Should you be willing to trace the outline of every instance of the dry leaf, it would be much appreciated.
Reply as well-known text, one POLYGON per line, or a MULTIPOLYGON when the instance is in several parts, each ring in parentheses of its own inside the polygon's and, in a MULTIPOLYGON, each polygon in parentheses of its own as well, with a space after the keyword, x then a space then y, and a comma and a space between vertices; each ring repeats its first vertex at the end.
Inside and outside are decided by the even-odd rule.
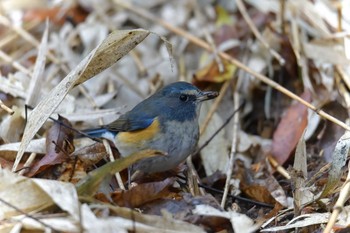
MULTIPOLYGON (((275 132, 274 131, 272 149, 271 153, 281 166, 286 161, 287 161, 291 153, 295 148, 307 124, 307 108, 303 105, 299 103, 294 103, 296 104, 291 105, 284 115, 275 132)), ((301 96, 309 102, 311 97, 309 92, 306 92, 301 96)))
POLYGON ((46 155, 37 163, 31 168, 27 176, 31 177, 40 172, 51 166, 62 163, 68 159, 71 153, 73 153, 75 148, 73 143, 74 133, 69 127, 73 127, 68 120, 60 116, 59 115, 58 121, 55 121, 54 125, 50 128, 47 134, 46 139, 46 155))
POLYGON ((174 183, 174 178, 168 178, 162 181, 147 183, 143 183, 133 187, 131 189, 124 191, 120 191, 112 193, 111 197, 114 202, 119 206, 126 206, 131 208, 135 208, 139 207, 145 203, 152 201, 165 196, 169 193, 168 187, 174 183))
POLYGON ((349 154, 350 142, 350 132, 346 131, 343 136, 339 139, 337 143, 334 151, 332 157, 331 167, 328 176, 327 183, 320 197, 324 197, 328 195, 336 187, 340 180, 342 172, 342 168, 345 166, 347 158, 349 154))
POLYGON ((149 35, 149 32, 141 29, 133 30, 117 31, 113 32, 96 48, 73 70, 41 101, 30 114, 28 118, 28 122, 25 129, 20 148, 17 155, 13 169, 16 170, 26 148, 35 134, 51 114, 59 105, 70 90, 80 84, 91 78, 113 64, 120 59, 138 44, 146 37, 149 35))

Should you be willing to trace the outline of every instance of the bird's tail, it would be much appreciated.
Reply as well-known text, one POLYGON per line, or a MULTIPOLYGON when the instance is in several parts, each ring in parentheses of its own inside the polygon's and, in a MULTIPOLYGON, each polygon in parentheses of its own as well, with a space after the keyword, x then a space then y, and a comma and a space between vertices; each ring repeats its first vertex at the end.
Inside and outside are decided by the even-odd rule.
POLYGON ((79 138, 84 137, 100 138, 104 138, 109 140, 114 141, 115 137, 117 134, 117 132, 114 132, 104 128, 93 128, 95 129, 90 129, 82 130, 80 135, 78 136, 79 138))

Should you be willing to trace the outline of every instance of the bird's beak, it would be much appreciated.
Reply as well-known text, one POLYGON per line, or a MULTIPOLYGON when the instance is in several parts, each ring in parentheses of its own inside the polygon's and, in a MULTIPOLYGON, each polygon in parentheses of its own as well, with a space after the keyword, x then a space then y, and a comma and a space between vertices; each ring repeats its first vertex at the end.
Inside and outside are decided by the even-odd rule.
POLYGON ((200 92, 197 96, 197 101, 200 102, 205 101, 207 100, 216 98, 219 94, 218 92, 214 91, 206 91, 204 92, 200 92))

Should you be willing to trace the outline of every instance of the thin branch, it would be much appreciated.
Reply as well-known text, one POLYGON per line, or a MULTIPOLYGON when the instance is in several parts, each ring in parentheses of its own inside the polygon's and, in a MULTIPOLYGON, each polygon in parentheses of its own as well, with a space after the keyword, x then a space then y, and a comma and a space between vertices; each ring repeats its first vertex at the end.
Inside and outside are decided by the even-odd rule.
POLYGON ((230 80, 229 80, 224 83, 225 84, 221 87, 220 94, 217 98, 216 97, 214 103, 212 104, 210 109, 203 123, 200 128, 200 134, 202 135, 205 131, 206 130, 209 123, 213 115, 216 111, 223 98, 229 87, 231 83, 230 80))
POLYGON ((212 141, 215 136, 228 124, 237 112, 237 111, 241 110, 245 103, 246 102, 242 101, 238 108, 233 111, 226 120, 213 134, 206 142, 204 142, 202 146, 197 149, 193 154, 197 154, 212 141))
POLYGON ((16 69, 24 73, 24 74, 31 75, 31 71, 26 68, 23 66, 18 62, 14 60, 13 59, 13 58, 4 52, 5 51, 0 50, 0 58, 6 62, 10 64, 16 69))
POLYGON ((0 108, 4 110, 11 115, 14 114, 14 111, 10 108, 7 106, 0 100, 0 108))
MULTIPOLYGON (((350 130, 350 126, 341 121, 329 114, 324 111, 319 109, 310 103, 304 100, 300 97, 267 77, 251 69, 225 52, 219 52, 219 56, 224 59, 225 59, 239 68, 250 74, 256 78, 261 81, 284 94, 289 97, 299 102, 315 112, 322 117, 334 123, 347 130, 350 130)), ((176 27, 146 11, 135 6, 132 6, 129 4, 120 0, 114 0, 115 3, 131 12, 138 14, 138 15, 156 23, 173 32, 187 39, 191 42, 202 48, 212 52, 212 47, 207 43, 201 39, 195 36, 180 28, 176 27)))
MULTIPOLYGON (((115 161, 112 150, 110 144, 109 144, 107 139, 103 139, 103 144, 105 148, 107 153, 108 153, 110 161, 112 162, 115 161)), ((119 186, 122 190, 126 190, 125 186, 124 185, 123 181, 119 172, 118 171, 115 175, 117 182, 119 186)))
MULTIPOLYGON (((232 133, 233 134, 231 146, 231 150, 229 158, 229 163, 226 174, 226 178, 223 196, 221 202, 221 207, 223 208, 225 207, 226 199, 228 194, 230 182, 233 171, 233 167, 236 156, 237 151, 238 139, 239 118, 239 110, 234 116, 233 128, 232 133)), ((240 101, 240 97, 238 93, 236 91, 234 94, 234 106, 238 106, 240 101)))
POLYGON ((242 0, 236 0, 236 3, 238 8, 244 19, 253 33, 254 35, 261 43, 272 55, 274 57, 278 60, 281 66, 283 66, 285 63, 285 59, 283 58, 272 48, 270 46, 266 41, 261 34, 257 29, 252 20, 247 12, 246 8, 243 3, 242 0))
MULTIPOLYGON (((228 194, 228 198, 229 197, 235 200, 235 199, 240 201, 252 204, 258 206, 268 208, 273 208, 274 206, 270 204, 268 204, 243 197, 237 195, 237 196, 230 194, 228 194)), ((208 191, 210 191, 219 194, 223 194, 223 192, 221 189, 217 189, 212 187, 210 187, 201 183, 199 183, 198 186, 208 191)), ((178 175, 177 176, 179 179, 176 181, 181 184, 179 185, 186 185, 186 179, 184 176, 178 175), (185 182, 180 182, 180 180, 184 180, 185 182)))
POLYGON ((339 215, 343 209, 344 207, 344 203, 349 199, 350 189, 350 163, 348 163, 348 171, 347 178, 343 186, 340 191, 339 197, 333 208, 333 211, 330 217, 326 227, 323 233, 330 233, 339 215))

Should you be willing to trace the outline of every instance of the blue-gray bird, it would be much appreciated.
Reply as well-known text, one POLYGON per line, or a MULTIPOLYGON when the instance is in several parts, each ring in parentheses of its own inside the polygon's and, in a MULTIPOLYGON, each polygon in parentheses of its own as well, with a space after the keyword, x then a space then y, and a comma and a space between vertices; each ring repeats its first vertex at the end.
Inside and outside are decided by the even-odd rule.
POLYGON ((138 162, 133 166, 133 170, 140 170, 146 173, 152 173, 166 171, 175 168, 189 156, 196 148, 199 137, 199 129, 198 120, 201 104, 203 101, 216 98, 219 93, 212 91, 202 91, 190 83, 182 82, 175 82, 164 87, 148 98, 141 102, 128 112, 115 121, 98 129, 85 132, 91 136, 112 139, 120 153, 124 157, 136 152, 147 149, 159 150, 167 154, 164 156, 160 156, 144 159, 138 162))

